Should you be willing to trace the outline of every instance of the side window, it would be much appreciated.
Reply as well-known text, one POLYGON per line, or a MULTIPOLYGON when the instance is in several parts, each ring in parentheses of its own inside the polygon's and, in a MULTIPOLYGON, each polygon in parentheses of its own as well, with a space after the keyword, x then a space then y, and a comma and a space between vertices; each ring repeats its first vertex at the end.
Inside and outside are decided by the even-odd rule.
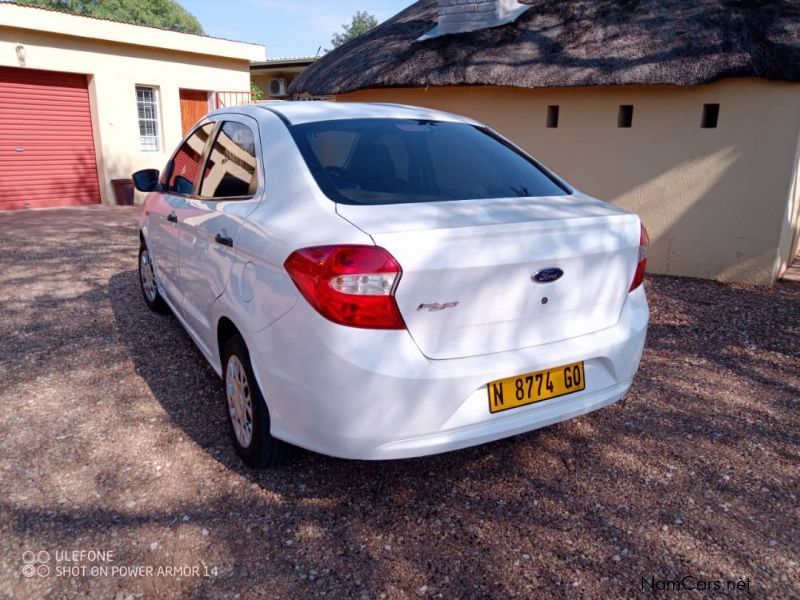
POLYGON ((205 198, 231 198, 251 196, 255 193, 257 187, 255 137, 250 127, 236 122, 229 121, 224 123, 212 147, 204 172, 199 195, 205 198))
POLYGON ((214 126, 214 123, 207 123, 196 130, 190 135, 175 154, 170 166, 167 180, 166 191, 186 195, 191 194, 200 171, 200 165, 205 147, 214 126))

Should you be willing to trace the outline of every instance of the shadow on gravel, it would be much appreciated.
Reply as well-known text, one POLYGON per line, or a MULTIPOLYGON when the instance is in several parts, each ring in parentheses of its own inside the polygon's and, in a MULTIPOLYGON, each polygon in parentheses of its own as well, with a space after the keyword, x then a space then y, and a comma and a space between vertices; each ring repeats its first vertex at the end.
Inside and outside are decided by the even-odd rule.
POLYGON ((113 597, 119 592, 149 596, 234 597, 403 597, 610 597, 643 595, 641 579, 750 577, 755 597, 800 596, 796 518, 800 484, 800 435, 796 432, 800 381, 800 285, 759 288, 668 277, 651 277, 646 283, 652 311, 649 341, 632 390, 620 403, 578 419, 493 444, 429 458, 383 463, 344 461, 304 452, 286 467, 256 473, 242 466, 228 441, 220 382, 174 318, 149 312, 140 295, 136 272, 136 231, 134 211, 104 209, 29 213, 0 219, 14 224, 0 241, 0 340, 0 407, 0 564, 0 597, 113 597), (220 577, 177 580, 92 578, 25 579, 20 573, 24 549, 91 549, 118 550, 120 564, 209 564, 224 569, 220 577))
MULTIPOLYGON (((136 369, 176 426, 180 427, 200 446, 207 449, 229 467, 246 474, 259 473, 244 466, 235 454, 228 438, 222 382, 206 361, 173 314, 159 315, 148 310, 141 299, 136 270, 115 274, 110 281, 110 299, 116 322, 136 369)), ((329 461, 351 468, 358 466, 386 473, 389 465, 398 465, 400 475, 406 470, 418 471, 421 463, 436 463, 436 456, 407 461, 352 461, 332 458, 299 449, 293 463, 300 464, 329 461)), ((450 466, 453 460, 469 460, 470 451, 448 453, 450 466)))
POLYGON ((476 448, 428 458, 376 463, 338 460, 302 451, 290 465, 257 473, 241 465, 228 440, 220 382, 174 317, 151 314, 140 299, 136 271, 130 270, 111 277, 109 295, 117 325, 137 370, 173 423, 228 470, 246 479, 259 493, 221 495, 210 502, 180 508, 214 525, 215 537, 243 573, 256 578, 268 572, 252 553, 254 546, 267 548, 275 567, 293 583, 292 594, 312 594, 333 586, 353 596, 408 589, 412 581, 473 595, 498 597, 547 589, 563 596, 613 579, 638 591, 639 577, 679 578, 687 574, 708 573, 715 578, 750 577, 755 581, 776 577, 777 571, 762 560, 767 547, 778 562, 798 550, 788 522, 799 480, 791 462, 797 459, 798 439, 790 409, 797 409, 797 382, 781 377, 781 369, 797 367, 797 332, 786 326, 798 309, 797 293, 776 294, 675 278, 654 278, 648 285, 653 301, 653 323, 640 374, 628 396, 616 406, 550 428, 476 448), (770 355, 752 354, 755 343, 770 355))
MULTIPOLYGON (((470 533, 458 516, 440 505, 441 499, 457 497, 452 474, 491 471, 496 477, 513 468, 515 447, 524 440, 536 439, 537 432, 477 448, 438 456, 402 461, 371 462, 341 460, 298 449, 290 463, 272 470, 253 471, 241 463, 228 437, 222 383, 174 316, 156 314, 148 310, 141 298, 135 269, 111 276, 108 294, 116 323, 136 369, 175 426, 228 469, 280 498, 280 509, 266 508, 254 498, 227 495, 211 503, 180 508, 205 523, 222 514, 248 515, 261 537, 264 523, 277 527, 280 547, 287 541, 279 532, 288 528, 310 532, 308 542, 323 554, 316 560, 294 559, 285 573, 307 585, 307 594, 321 588, 321 575, 311 581, 305 576, 311 571, 321 574, 327 570, 355 595, 360 589, 381 590, 392 577, 392 564, 366 551, 361 539, 363 535, 376 536, 382 549, 400 544, 422 545, 413 570, 426 571, 431 564, 442 562, 442 573, 450 572, 446 564, 460 561, 466 542, 472 555, 490 554, 490 546, 482 547, 480 535, 470 533), (444 528, 443 540, 450 539, 457 545, 449 553, 430 538, 428 522, 432 519, 444 528), (373 572, 371 584, 356 577, 354 572, 373 572), (351 562, 357 559, 362 564, 356 569, 351 562)), ((449 579, 456 586, 498 598, 508 592, 489 570, 449 579)), ((248 539, 240 529, 241 522, 214 523, 218 536, 228 542, 248 539)), ((506 500, 469 493, 473 506, 480 511, 506 505, 506 500)), ((245 543, 241 549, 230 548, 234 564, 247 563, 252 557, 252 547, 245 543)), ((159 523, 170 518, 169 513, 144 517, 159 523)), ((555 574, 539 571, 539 575, 555 582, 561 579, 555 574)), ((548 520, 541 515, 533 519, 544 527, 548 520)), ((61 519, 72 521, 77 517, 61 515, 61 519)), ((130 526, 142 526, 137 517, 130 526)), ((125 517, 109 515, 115 522, 125 517)))

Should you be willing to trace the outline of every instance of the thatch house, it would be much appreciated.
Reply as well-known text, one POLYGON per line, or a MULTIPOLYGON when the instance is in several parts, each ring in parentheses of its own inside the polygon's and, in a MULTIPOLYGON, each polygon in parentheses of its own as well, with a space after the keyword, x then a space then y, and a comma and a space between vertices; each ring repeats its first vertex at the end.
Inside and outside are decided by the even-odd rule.
POLYGON ((641 213, 653 240, 647 267, 656 272, 770 284, 785 270, 800 241, 800 194, 798 190, 798 142, 800 138, 800 3, 790 0, 535 0, 420 0, 372 31, 322 57, 294 81, 289 92, 336 96, 337 100, 397 102, 434 107, 472 116, 501 131, 584 191, 641 213))

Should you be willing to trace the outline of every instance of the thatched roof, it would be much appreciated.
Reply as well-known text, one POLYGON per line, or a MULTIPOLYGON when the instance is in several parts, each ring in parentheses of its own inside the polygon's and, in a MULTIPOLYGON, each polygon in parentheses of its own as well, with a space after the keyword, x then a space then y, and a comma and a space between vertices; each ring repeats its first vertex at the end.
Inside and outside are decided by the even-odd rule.
POLYGON ((515 22, 500 27, 416 41, 437 24, 437 0, 421 0, 368 33, 320 58, 293 82, 289 91, 316 94, 334 94, 367 88, 467 85, 495 85, 527 88, 635 84, 662 84, 695 85, 729 77, 758 77, 775 80, 800 81, 800 3, 796 0, 521 0, 533 6, 515 22))

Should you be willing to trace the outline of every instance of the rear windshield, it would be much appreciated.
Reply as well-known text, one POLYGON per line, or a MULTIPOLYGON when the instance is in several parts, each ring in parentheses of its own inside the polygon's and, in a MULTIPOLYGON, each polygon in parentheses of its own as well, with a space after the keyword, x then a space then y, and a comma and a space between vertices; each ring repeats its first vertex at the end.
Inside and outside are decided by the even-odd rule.
POLYGON ((349 204, 387 204, 558 195, 570 193, 533 161, 485 129, 468 124, 420 120, 386 119, 355 119, 351 120, 327 121, 291 126, 292 134, 320 188, 334 201, 349 204))

